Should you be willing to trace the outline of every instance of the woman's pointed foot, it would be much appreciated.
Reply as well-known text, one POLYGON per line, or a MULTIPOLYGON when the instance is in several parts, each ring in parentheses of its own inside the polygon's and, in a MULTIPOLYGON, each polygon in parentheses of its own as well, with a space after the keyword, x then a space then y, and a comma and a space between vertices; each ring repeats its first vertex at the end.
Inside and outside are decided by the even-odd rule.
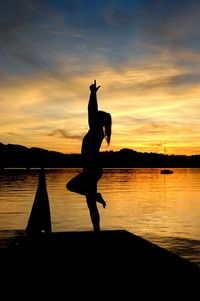
POLYGON ((106 203, 104 199, 102 197, 101 193, 97 193, 97 202, 101 203, 104 209, 106 207, 106 203))

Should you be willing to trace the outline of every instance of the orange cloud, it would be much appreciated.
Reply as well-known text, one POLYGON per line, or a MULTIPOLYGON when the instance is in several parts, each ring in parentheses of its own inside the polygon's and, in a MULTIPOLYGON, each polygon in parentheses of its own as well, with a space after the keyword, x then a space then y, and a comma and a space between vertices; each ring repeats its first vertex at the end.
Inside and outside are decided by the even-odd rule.
MULTIPOLYGON (((138 150, 157 150, 159 145, 168 142, 173 150, 187 152, 191 149, 200 152, 199 145, 195 144, 200 134, 199 109, 199 100, 200 84, 191 82, 185 84, 186 79, 182 76, 190 73, 187 69, 174 64, 166 59, 160 65, 152 60, 147 67, 144 63, 131 63, 118 70, 99 62, 96 75, 93 69, 89 69, 83 74, 72 76, 64 63, 59 74, 43 73, 37 73, 24 77, 9 77, 0 85, 1 103, 1 109, 0 116, 1 120, 0 135, 3 143, 17 143, 29 146, 38 146, 61 151, 80 152, 81 138, 88 128, 87 119, 87 105, 89 94, 89 85, 96 78, 98 84, 102 86, 98 92, 99 109, 110 112, 113 117, 113 135, 111 148, 115 150, 125 147, 129 147, 138 150), (16 135, 10 135, 11 131, 16 135)), ((102 150, 107 146, 103 145, 102 150)))

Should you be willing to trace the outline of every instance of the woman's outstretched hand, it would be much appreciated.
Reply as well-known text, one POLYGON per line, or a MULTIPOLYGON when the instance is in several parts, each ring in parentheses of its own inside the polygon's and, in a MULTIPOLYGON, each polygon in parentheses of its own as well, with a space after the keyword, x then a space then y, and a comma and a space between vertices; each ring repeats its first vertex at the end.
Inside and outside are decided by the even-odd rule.
POLYGON ((96 84, 96 80, 94 80, 94 83, 90 85, 90 88, 91 92, 96 92, 100 87, 99 85, 97 88, 96 84))

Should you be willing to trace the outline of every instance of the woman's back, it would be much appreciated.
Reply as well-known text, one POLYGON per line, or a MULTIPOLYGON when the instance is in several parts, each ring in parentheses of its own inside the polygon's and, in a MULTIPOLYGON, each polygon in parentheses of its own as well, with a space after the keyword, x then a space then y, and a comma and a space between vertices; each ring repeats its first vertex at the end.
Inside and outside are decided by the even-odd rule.
POLYGON ((82 142, 82 146, 81 153, 83 157, 83 160, 84 166, 92 166, 98 163, 98 156, 101 145, 104 138, 104 134, 102 129, 102 131, 94 131, 90 129, 84 137, 82 142))

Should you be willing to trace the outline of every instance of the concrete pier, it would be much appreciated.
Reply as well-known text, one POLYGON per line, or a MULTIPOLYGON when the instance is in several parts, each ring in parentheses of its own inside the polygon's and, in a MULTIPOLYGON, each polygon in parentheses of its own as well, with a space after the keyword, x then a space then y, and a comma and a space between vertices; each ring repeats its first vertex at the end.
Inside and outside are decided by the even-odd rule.
POLYGON ((195 301, 199 294, 200 274, 200 268, 194 264, 187 261, 174 254, 127 231, 121 230, 103 231, 97 234, 93 232, 54 232, 47 234, 42 234, 35 236, 26 236, 13 242, 8 248, 4 248, 0 253, 1 257, 1 272, 4 277, 5 284, 17 285, 17 287, 29 288, 34 295, 37 292, 46 296, 51 296, 55 291, 59 295, 72 293, 73 298, 61 298, 72 300, 81 293, 84 298, 89 297, 94 300, 100 296, 103 298, 109 294, 116 297, 123 296, 124 300, 129 300, 124 297, 130 295, 134 296, 139 294, 140 299, 134 298, 130 300, 140 300, 142 296, 155 297, 161 300, 165 300, 165 297, 175 293, 184 297, 189 296, 191 301, 195 295, 195 301))

